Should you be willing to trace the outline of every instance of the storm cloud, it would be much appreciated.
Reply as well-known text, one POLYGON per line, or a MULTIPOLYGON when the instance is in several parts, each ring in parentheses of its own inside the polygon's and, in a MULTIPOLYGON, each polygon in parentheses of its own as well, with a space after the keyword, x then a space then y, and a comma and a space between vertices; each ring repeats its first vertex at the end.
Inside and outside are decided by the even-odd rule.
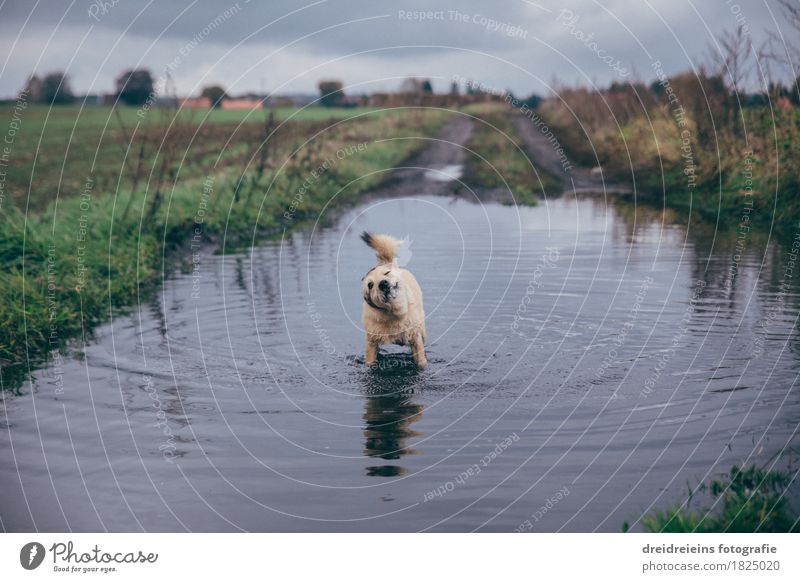
MULTIPOLYGON (((196 0, 182 3, 139 0, 76 0, 72 2, 8 0, 0 5, 0 43, 6 56, 0 74, 0 97, 11 97, 21 89, 30 73, 66 70, 77 93, 112 92, 114 78, 126 67, 149 67, 158 77, 168 68, 180 94, 196 94, 204 84, 221 83, 232 92, 314 92, 319 78, 339 77, 353 93, 393 89, 408 75, 431 77, 437 90, 446 90, 453 79, 476 79, 489 86, 521 93, 547 93, 555 80, 569 84, 606 84, 614 80, 652 79, 652 63, 659 60, 667 74, 699 67, 713 50, 713 38, 722 31, 744 25, 757 47, 767 39, 769 30, 790 39, 797 35, 784 25, 777 0, 737 3, 726 0, 699 3, 683 0, 533 2, 525 0, 506 0, 494 3, 465 0, 459 2, 360 0, 277 1, 269 2, 196 0)), ((758 84, 758 70, 751 71, 751 84, 758 84)))

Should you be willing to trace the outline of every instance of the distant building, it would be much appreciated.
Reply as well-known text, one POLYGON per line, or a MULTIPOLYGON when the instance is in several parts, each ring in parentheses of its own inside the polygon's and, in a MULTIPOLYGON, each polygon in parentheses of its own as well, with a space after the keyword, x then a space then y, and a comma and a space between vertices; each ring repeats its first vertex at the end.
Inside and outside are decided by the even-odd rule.
POLYGON ((221 101, 221 108, 225 110, 254 110, 263 108, 263 99, 243 98, 228 98, 221 101))
POLYGON ((188 98, 184 99, 181 103, 181 108, 194 109, 210 109, 212 105, 212 100, 208 97, 199 97, 195 98, 188 98))

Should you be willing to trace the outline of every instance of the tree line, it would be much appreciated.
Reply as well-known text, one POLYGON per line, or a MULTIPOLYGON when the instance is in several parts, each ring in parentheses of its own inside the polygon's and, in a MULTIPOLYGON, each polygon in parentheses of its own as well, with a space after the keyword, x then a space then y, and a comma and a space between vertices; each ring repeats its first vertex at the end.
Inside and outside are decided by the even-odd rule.
MULTIPOLYGON (((69 76, 61 71, 47 73, 40 77, 34 73, 28 78, 24 92, 30 102, 56 105, 73 103, 78 99, 71 85, 69 76)), ((123 104, 134 106, 144 105, 156 95, 156 82, 150 71, 146 69, 131 69, 125 71, 115 79, 115 91, 112 96, 123 104)), ((212 85, 204 87, 200 96, 210 98, 212 106, 219 106, 228 95, 224 88, 218 85, 212 85)))
MULTIPOLYGON (((54 71, 41 76, 34 74, 29 77, 24 92, 28 100, 32 102, 51 105, 70 104, 80 99, 73 90, 69 77, 64 71, 54 71)), ((156 80, 148 69, 131 69, 125 71, 115 79, 115 92, 108 96, 125 105, 140 106, 153 101, 157 94, 156 80)), ((331 79, 318 82, 319 104, 326 107, 341 107, 354 106, 358 100, 345 95, 343 81, 331 79)), ((432 83, 428 78, 407 77, 399 86, 398 92, 402 94, 431 95, 435 92, 432 83)), ((231 98, 223 86, 216 84, 203 87, 200 96, 209 98, 212 107, 219 107, 223 100, 231 98)), ((464 95, 479 95, 484 93, 484 89, 479 83, 467 80, 464 89, 464 95)), ((462 92, 458 82, 452 81, 449 91, 449 95, 458 95, 462 92)))

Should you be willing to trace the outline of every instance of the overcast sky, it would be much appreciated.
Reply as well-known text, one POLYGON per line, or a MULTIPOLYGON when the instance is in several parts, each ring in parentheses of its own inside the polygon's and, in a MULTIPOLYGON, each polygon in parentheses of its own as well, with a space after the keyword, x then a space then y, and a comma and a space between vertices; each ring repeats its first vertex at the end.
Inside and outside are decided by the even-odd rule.
POLYGON ((555 79, 568 84, 608 83, 612 80, 653 79, 653 61, 660 61, 668 74, 696 67, 706 61, 709 44, 720 31, 744 24, 759 45, 771 30, 795 41, 798 35, 784 24, 778 0, 566 0, 561 2, 517 0, 478 1, 404 0, 237 0, 187 0, 182 2, 159 0, 0 0, 0 82, 0 97, 14 97, 30 74, 66 69, 76 93, 111 93, 115 78, 124 68, 147 67, 158 77, 169 67, 180 95, 196 94, 204 84, 221 83, 233 94, 248 92, 315 92, 319 78, 340 78, 352 93, 395 89, 405 75, 432 77, 435 90, 447 90, 452 79, 473 78, 499 90, 509 88, 519 94, 545 93, 555 79), (422 20, 416 11, 428 12, 422 20))

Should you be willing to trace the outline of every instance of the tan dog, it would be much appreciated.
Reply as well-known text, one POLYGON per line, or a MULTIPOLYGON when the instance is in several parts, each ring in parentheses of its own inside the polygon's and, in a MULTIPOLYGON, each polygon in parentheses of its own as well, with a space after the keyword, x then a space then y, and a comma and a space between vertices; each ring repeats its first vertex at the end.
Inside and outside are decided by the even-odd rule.
POLYGON ((360 236, 364 242, 377 252, 378 265, 369 271, 362 279, 362 293, 364 301, 362 312, 362 318, 366 334, 366 348, 365 363, 369 366, 376 362, 378 347, 382 344, 410 345, 415 364, 421 369, 427 365, 424 345, 426 336, 422 292, 414 276, 408 271, 398 266, 396 258, 398 248, 403 242, 390 236, 365 232, 360 236))

